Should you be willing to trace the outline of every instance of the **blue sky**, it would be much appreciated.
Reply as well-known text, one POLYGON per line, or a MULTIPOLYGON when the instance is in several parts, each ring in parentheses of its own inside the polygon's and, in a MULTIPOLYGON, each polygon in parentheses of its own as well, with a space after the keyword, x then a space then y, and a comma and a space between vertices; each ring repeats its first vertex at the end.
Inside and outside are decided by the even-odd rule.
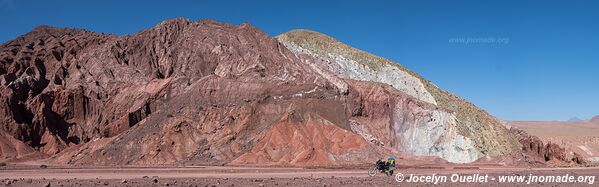
POLYGON ((172 1, 165 3, 154 1, 32 1, 0 0, 0 43, 11 40, 41 24, 61 27, 82 28, 98 32, 118 34, 132 34, 142 29, 149 28, 163 20, 178 17, 186 17, 194 20, 209 18, 235 24, 249 22, 273 36, 291 29, 303 28, 322 32, 350 45, 393 60, 419 73, 439 86, 460 96, 500 118, 511 120, 566 120, 574 116, 585 119, 599 114, 599 10, 599 1, 566 0, 562 1, 543 0, 453 1, 275 1, 172 1))

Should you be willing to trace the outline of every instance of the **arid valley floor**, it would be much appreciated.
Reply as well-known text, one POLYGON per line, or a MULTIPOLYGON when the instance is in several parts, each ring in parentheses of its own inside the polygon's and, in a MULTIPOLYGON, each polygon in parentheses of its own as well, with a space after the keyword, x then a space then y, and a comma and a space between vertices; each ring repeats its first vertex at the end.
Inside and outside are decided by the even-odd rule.
MULTIPOLYGON (((46 169, 32 166, 8 166, 0 171, 0 176, 2 183, 8 186, 65 186, 287 186, 291 185, 300 186, 429 186, 433 183, 420 182, 416 183, 397 182, 394 177, 385 176, 380 174, 374 177, 367 176, 367 169, 313 169, 291 168, 234 167, 197 166, 169 168, 163 167, 154 168, 150 167, 105 167, 81 168, 50 166, 46 169)), ((411 175, 440 175, 449 176, 453 174, 468 175, 472 174, 487 175, 497 178, 497 176, 525 176, 534 175, 559 176, 563 175, 578 176, 589 176, 599 174, 599 168, 522 168, 502 167, 487 165, 461 166, 456 165, 446 165, 442 166, 421 166, 415 167, 400 166, 399 172, 406 176, 411 175)), ((529 184, 525 182, 510 182, 504 183, 490 180, 486 182, 454 182, 438 183, 444 186, 560 186, 595 186, 589 182, 571 183, 551 183, 537 182, 529 184)))

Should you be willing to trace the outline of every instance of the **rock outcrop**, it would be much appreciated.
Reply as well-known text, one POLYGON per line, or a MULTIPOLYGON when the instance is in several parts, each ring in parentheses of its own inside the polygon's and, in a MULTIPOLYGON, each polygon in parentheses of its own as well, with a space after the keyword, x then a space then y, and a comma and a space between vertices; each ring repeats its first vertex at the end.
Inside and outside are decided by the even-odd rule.
POLYGON ((506 154, 519 150, 519 143, 498 120, 484 111, 450 93, 439 88, 417 74, 394 62, 348 46, 328 36, 310 30, 294 30, 277 36, 278 40, 300 56, 306 56, 318 59, 313 66, 327 70, 342 78, 356 80, 377 82, 387 84, 399 91, 432 106, 422 110, 427 115, 415 115, 411 112, 404 110, 409 107, 400 103, 389 102, 390 105, 397 105, 392 112, 393 117, 388 125, 396 132, 396 141, 391 145, 397 149, 424 156, 439 156, 451 162, 471 162, 484 156, 494 156, 506 154))
POLYGON ((100 34, 78 29, 64 29, 44 26, 0 46, 0 100, 3 104, 0 108, 0 152, 4 160, 22 160, 49 157, 49 162, 94 165, 200 164, 269 165, 300 166, 336 166, 369 163, 379 158, 396 154, 400 151, 423 156, 436 156, 452 162, 471 162, 483 156, 494 156, 511 153, 522 146, 496 119, 472 105, 438 88, 414 73, 393 62, 354 49, 319 35, 297 35, 292 32, 282 35, 277 40, 248 24, 232 25, 209 20, 194 21, 179 18, 162 22, 154 27, 131 35, 120 36, 100 34), (331 45, 345 49, 336 51, 314 49, 331 45))
POLYGON ((375 147, 359 135, 349 130, 343 129, 330 122, 323 119, 318 116, 313 116, 309 115, 305 117, 292 114, 286 115, 275 125, 265 135, 248 153, 241 155, 230 163, 242 165, 251 164, 255 165, 302 166, 325 166, 352 165, 356 163, 363 163, 363 160, 376 160, 380 154, 375 147))
MULTIPOLYGON (((80 57, 98 48, 115 36, 99 34, 77 29, 60 29, 46 26, 42 26, 27 34, 0 46, 0 89, 1 95, 0 120, 3 131, 14 138, 28 145, 32 149, 22 149, 10 159, 19 159, 21 155, 36 152, 51 155, 59 152, 70 145, 77 144, 87 141, 92 134, 99 134, 99 131, 94 132, 95 124, 102 122, 101 116, 102 108, 99 104, 105 98, 99 90, 103 88, 91 79, 89 70, 80 64, 88 60, 80 57)), ((116 90, 119 88, 110 88, 116 90)))
POLYGON ((522 145, 522 151, 525 156, 526 161, 531 162, 547 163, 556 164, 585 164, 584 158, 580 155, 576 153, 568 153, 566 149, 555 143, 542 141, 541 139, 535 136, 530 135, 524 131, 516 128, 511 128, 510 131, 515 134, 519 141, 522 145))

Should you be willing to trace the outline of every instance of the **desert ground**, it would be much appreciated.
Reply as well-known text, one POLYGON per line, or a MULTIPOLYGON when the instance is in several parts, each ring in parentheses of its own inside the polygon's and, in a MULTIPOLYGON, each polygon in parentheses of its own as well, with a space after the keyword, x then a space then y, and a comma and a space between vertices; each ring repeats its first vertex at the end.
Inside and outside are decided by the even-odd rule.
MULTIPOLYGON (((395 178, 379 174, 374 177, 368 176, 367 169, 317 169, 295 168, 243 167, 211 166, 161 167, 88 167, 54 166, 42 167, 31 165, 10 165, 3 167, 0 171, 0 178, 3 185, 10 186, 428 186, 434 184, 433 182, 397 182, 395 178)), ((406 181, 410 175, 419 176, 450 176, 455 173, 464 176, 476 174, 487 175, 495 180, 466 183, 468 182, 439 182, 438 184, 444 186, 595 186, 594 179, 599 172, 599 168, 540 168, 502 167, 490 165, 438 165, 436 166, 401 166, 397 172, 402 173, 406 181), (527 176, 532 175, 539 176, 559 176, 566 175, 578 177, 583 176, 590 176, 594 177, 583 182, 554 183, 542 182, 534 182, 530 184, 523 182, 498 182, 498 176, 527 176)))

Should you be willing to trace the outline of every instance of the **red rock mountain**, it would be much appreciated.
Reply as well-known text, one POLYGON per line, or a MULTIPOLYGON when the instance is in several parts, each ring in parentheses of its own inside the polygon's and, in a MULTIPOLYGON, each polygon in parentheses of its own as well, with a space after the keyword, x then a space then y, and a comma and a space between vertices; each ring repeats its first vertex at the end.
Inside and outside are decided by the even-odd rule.
MULTIPOLYGON (((297 153, 280 153, 298 157, 293 164, 312 163, 321 154, 340 163, 365 159, 374 159, 377 154, 375 147, 350 132, 348 117, 359 105, 356 101, 361 93, 338 89, 274 39, 249 24, 236 26, 208 20, 195 22, 185 19, 175 19, 161 23, 155 27, 130 36, 104 35, 77 29, 65 29, 43 26, 1 46, 0 60, 2 105, 0 112, 2 123, 2 156, 10 161, 52 156, 56 162, 73 163, 116 164, 227 163, 249 151, 266 136, 275 136, 267 131, 273 126, 310 123, 329 124, 325 127, 315 126, 280 132, 278 136, 289 137, 295 131, 314 131, 327 136, 323 141, 344 141, 336 147, 306 138, 305 146, 293 148, 297 153), (369 154, 343 156, 357 150, 369 154)), ((282 162, 287 163, 289 158, 267 158, 272 163, 282 162)), ((291 139, 283 139, 281 143, 290 143, 291 139)), ((305 136, 317 136, 308 132, 305 136)))
MULTIPOLYGON (((425 156, 436 156, 451 162, 471 162, 483 156, 500 156, 518 152, 521 146, 516 138, 494 118, 483 111, 427 82, 394 71, 381 79, 346 76, 337 69, 325 66, 327 60, 315 55, 300 53, 249 24, 233 25, 207 20, 194 22, 187 19, 172 19, 132 35, 119 36, 95 33, 79 29, 67 29, 42 26, 14 40, 0 45, 0 124, 0 153, 3 161, 15 162, 43 158, 55 163, 106 165, 187 164, 283 165, 296 166, 323 166, 368 163, 380 158, 404 153, 425 156)), ((367 70, 351 70, 366 77, 367 70)))

